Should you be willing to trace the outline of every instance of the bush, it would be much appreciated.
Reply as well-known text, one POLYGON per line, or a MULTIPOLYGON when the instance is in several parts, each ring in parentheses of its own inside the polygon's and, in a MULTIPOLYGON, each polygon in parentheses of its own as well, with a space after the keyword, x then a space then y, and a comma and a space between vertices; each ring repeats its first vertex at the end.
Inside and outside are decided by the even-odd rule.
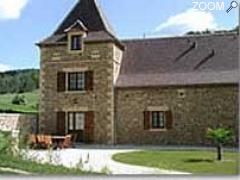
POLYGON ((0 131, 0 154, 11 154, 12 148, 12 141, 11 132, 4 132, 0 131))
POLYGON ((24 95, 20 96, 21 95, 17 95, 13 97, 15 98, 12 99, 12 104, 17 105, 26 105, 26 99, 24 95))

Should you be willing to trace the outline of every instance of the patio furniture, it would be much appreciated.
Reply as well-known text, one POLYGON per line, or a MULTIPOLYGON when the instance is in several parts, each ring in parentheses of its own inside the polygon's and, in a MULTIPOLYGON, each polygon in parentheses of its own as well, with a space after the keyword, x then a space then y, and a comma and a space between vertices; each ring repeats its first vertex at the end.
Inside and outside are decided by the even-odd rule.
POLYGON ((44 137, 44 142, 45 148, 49 148, 52 147, 53 143, 52 142, 52 136, 46 135, 44 137))
POLYGON ((35 134, 31 134, 29 135, 29 139, 28 144, 31 146, 29 147, 35 149, 37 146, 37 138, 35 134))
POLYGON ((36 135, 37 139, 37 147, 42 149, 46 149, 51 147, 53 143, 52 142, 52 137, 48 135, 36 135))
POLYGON ((66 148, 70 148, 72 145, 72 135, 66 135, 63 142, 62 143, 61 145, 60 143, 60 147, 61 149, 66 148))
POLYGON ((75 148, 75 144, 77 141, 77 135, 78 137, 77 133, 73 133, 75 134, 72 134, 72 137, 71 142, 72 140, 71 144, 72 142, 71 146, 74 148, 75 148))
POLYGON ((62 145, 65 139, 65 136, 52 136, 52 141, 54 145, 53 146, 54 149, 58 148, 62 148, 62 145))

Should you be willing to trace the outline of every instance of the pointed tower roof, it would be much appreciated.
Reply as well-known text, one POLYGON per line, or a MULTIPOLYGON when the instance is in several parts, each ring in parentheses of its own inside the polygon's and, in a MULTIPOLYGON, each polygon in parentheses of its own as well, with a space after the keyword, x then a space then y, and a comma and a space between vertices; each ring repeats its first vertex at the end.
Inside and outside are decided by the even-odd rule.
POLYGON ((97 0, 78 0, 77 4, 75 6, 71 11, 66 17, 54 33, 49 37, 38 43, 36 44, 40 46, 42 45, 65 44, 67 43, 67 32, 73 28, 77 27, 81 29, 82 30, 87 32, 87 36, 86 36, 84 41, 87 43, 88 42, 113 42, 117 44, 121 49, 124 49, 124 45, 119 40, 115 34, 113 30, 102 10, 97 2, 97 0))
POLYGON ((114 36, 116 36, 115 35, 114 31, 96 0, 79 0, 75 6, 60 25, 54 33, 54 35, 62 34, 68 28, 72 26, 75 22, 79 20, 85 25, 89 32, 90 31, 105 31, 109 33, 114 36))

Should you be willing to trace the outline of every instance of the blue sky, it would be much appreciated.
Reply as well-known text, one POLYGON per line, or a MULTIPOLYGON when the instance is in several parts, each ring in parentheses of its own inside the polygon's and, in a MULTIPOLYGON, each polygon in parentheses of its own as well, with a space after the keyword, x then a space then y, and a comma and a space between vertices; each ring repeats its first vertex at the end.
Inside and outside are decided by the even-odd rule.
MULTIPOLYGON (((184 32, 191 30, 218 29, 230 29, 234 27, 238 24, 238 14, 237 9, 232 10, 229 14, 225 12, 231 1, 227 0, 170 0, 166 1, 160 0, 98 0, 108 18, 115 30, 119 38, 142 38, 144 33, 148 37, 174 36, 184 34, 184 32), (225 2, 225 10, 207 10, 203 11, 198 8, 194 10, 192 1, 205 2, 225 2)), ((58 25, 75 4, 77 0, 8 0, 4 1, 0 0, 0 38, 1 42, 0 55, 0 71, 12 69, 35 68, 39 68, 39 51, 35 44, 37 42, 50 35, 55 30, 58 25)), ((204 8, 202 3, 202 8, 204 8)))

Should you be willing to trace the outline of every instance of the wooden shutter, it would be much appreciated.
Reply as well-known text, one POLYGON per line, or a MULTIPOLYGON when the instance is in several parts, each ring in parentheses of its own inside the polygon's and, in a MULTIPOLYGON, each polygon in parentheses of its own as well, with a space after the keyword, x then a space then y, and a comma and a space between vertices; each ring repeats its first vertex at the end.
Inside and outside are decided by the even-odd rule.
POLYGON ((172 112, 171 111, 167 111, 165 112, 166 118, 166 128, 168 129, 172 129, 173 123, 172 112))
POLYGON ((85 115, 85 123, 84 134, 84 138, 86 143, 90 143, 94 141, 94 112, 90 111, 88 112, 86 112, 85 115))
POLYGON ((60 135, 65 135, 65 112, 57 112, 57 133, 60 135))
POLYGON ((58 72, 57 77, 57 91, 60 92, 64 92, 66 87, 66 76, 65 72, 58 72))
POLYGON ((144 130, 149 130, 150 128, 150 112, 149 111, 145 111, 144 114, 144 130))
POLYGON ((87 91, 92 91, 93 89, 93 83, 94 79, 93 75, 93 71, 87 71, 85 74, 86 88, 87 91))

